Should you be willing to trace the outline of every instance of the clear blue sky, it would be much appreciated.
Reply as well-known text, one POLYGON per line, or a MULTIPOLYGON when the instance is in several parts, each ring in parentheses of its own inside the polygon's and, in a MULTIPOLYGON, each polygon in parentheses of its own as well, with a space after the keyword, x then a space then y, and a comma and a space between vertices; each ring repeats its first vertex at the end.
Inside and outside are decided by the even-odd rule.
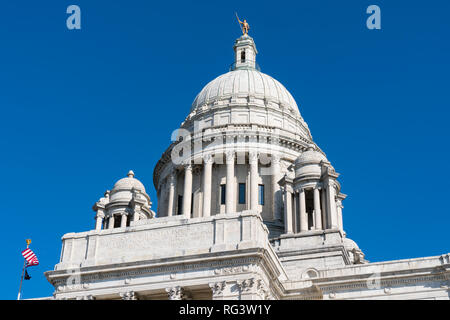
POLYGON ((152 180, 153 167, 170 142, 170 134, 184 120, 196 95, 206 83, 225 72, 233 60, 232 44, 241 33, 234 17, 235 11, 248 20, 259 52, 257 59, 263 71, 283 83, 295 98, 315 140, 341 175, 342 191, 349 196, 344 202, 344 227, 349 237, 357 242, 370 261, 377 261, 444 254, 450 251, 448 232, 450 223, 448 201, 450 192, 449 141, 450 96, 449 91, 450 62, 449 25, 450 2, 446 1, 175 1, 3 1, 0 7, 0 162, 1 174, 0 193, 2 220, 1 243, 3 247, 1 269, 3 277, 0 298, 16 299, 26 238, 33 238, 32 247, 42 264, 30 269, 31 280, 24 283, 23 298, 52 295, 53 289, 42 274, 58 263, 63 233, 87 231, 95 226, 91 207, 115 181, 132 169, 147 188, 156 209, 156 197, 152 180), (80 5, 82 13, 82 30, 70 32, 66 27, 66 7, 72 4, 80 5), (365 9, 372 4, 380 5, 382 30, 367 30, 365 9))

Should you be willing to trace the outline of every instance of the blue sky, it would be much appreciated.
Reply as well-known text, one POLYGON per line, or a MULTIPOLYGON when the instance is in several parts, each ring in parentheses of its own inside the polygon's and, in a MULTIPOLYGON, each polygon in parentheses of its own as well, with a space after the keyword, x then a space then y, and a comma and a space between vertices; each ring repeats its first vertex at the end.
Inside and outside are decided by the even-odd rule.
POLYGON ((41 264, 30 269, 31 280, 24 283, 23 298, 49 296, 54 291, 43 275, 59 261, 62 234, 88 230, 94 227, 93 203, 131 168, 145 185, 156 209, 156 198, 152 178, 153 168, 170 141, 170 135, 184 119, 194 98, 206 83, 225 72, 233 61, 232 43, 241 33, 233 15, 235 11, 248 20, 259 52, 257 60, 263 71, 283 83, 295 98, 315 140, 341 175, 342 192, 349 195, 344 202, 344 227, 348 236, 357 242, 370 261, 377 261, 437 255, 449 252, 448 230, 450 222, 447 200, 450 193, 448 161, 450 155, 448 122, 450 114, 449 81, 450 68, 449 21, 450 3, 445 1, 211 1, 56 1, 4 1, 0 6, 0 150, 2 221, 2 287, 0 299, 16 299, 23 260, 20 253, 29 237, 41 264), (82 15, 81 30, 67 30, 66 25, 66 7, 72 4, 80 5, 82 15), (381 30, 367 30, 365 9, 373 3, 381 7, 381 30))

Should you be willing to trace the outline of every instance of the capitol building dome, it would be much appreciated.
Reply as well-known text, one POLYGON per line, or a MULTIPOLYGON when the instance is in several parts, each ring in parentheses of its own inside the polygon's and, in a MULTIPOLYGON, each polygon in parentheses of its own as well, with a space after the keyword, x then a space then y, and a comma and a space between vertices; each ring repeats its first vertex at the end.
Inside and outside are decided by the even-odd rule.
POLYGON ((253 38, 247 35, 243 35, 234 42, 235 60, 228 72, 219 76, 207 84, 198 94, 191 106, 190 113, 182 124, 182 128, 193 131, 199 128, 208 128, 233 124, 253 124, 282 129, 297 135, 306 140, 312 141, 312 136, 306 123, 300 114, 297 103, 291 94, 281 83, 270 76, 261 72, 256 60, 257 51, 253 38))
MULTIPOLYGON (((326 159, 314 142, 308 126, 302 117, 295 99, 283 84, 261 71, 256 61, 257 50, 253 38, 245 34, 234 41, 234 62, 227 73, 220 75, 205 85, 195 98, 191 106, 189 113, 172 139, 172 144, 166 149, 154 170, 154 184, 157 191, 158 205, 157 213, 159 217, 178 215, 190 217, 204 217, 220 214, 242 212, 248 210, 260 213, 270 232, 274 237, 284 231, 284 213, 281 180, 284 176, 295 179, 295 162, 304 153, 311 149, 317 150, 319 160, 326 159)), ((321 167, 316 165, 314 178, 320 179, 321 167)))
POLYGON ((192 111, 230 101, 234 97, 247 99, 252 98, 256 99, 263 103, 266 102, 271 104, 282 110, 286 110, 299 117, 300 115, 296 102, 288 90, 279 82, 270 76, 252 68, 248 68, 231 71, 216 78, 206 85, 196 97, 192 105, 191 111, 192 111))

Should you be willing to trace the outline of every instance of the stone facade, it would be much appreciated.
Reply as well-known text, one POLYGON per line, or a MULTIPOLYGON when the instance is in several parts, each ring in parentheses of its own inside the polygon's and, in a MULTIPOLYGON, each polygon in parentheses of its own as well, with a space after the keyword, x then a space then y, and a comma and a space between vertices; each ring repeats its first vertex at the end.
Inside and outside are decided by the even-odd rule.
POLYGON ((343 200, 347 197, 342 192, 337 173, 322 151, 315 143, 293 97, 281 83, 260 71, 256 61, 257 50, 253 39, 246 34, 235 41, 235 60, 230 71, 207 84, 194 100, 189 114, 178 130, 173 142, 163 154, 155 168, 153 180, 159 198, 156 214, 151 208, 152 204, 143 184, 130 171, 127 177, 119 180, 94 206, 96 222, 92 231, 64 234, 60 261, 53 270, 45 273, 48 280, 55 288, 53 299, 122 299, 126 300, 151 299, 258 299, 449 299, 450 269, 450 255, 374 263, 369 263, 356 243, 346 236, 343 223, 343 200))

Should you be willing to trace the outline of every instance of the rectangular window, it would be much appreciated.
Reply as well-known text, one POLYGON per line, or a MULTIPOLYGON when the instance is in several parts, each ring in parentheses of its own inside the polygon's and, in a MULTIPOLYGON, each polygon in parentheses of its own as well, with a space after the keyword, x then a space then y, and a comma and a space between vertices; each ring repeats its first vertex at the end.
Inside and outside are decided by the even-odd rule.
POLYGON ((182 215, 183 214, 182 210, 183 204, 183 197, 182 195, 178 195, 178 199, 177 204, 178 208, 177 209, 177 213, 178 215, 182 215))
POLYGON ((238 203, 241 204, 245 204, 245 198, 246 198, 245 196, 246 192, 245 183, 239 183, 239 196, 238 203))
POLYGON ((221 195, 220 193, 221 199, 221 204, 225 204, 226 202, 226 186, 227 185, 223 184, 221 186, 220 184, 220 189, 221 195))
POLYGON ((264 205, 264 185, 259 185, 258 192, 258 197, 259 205, 264 205))

